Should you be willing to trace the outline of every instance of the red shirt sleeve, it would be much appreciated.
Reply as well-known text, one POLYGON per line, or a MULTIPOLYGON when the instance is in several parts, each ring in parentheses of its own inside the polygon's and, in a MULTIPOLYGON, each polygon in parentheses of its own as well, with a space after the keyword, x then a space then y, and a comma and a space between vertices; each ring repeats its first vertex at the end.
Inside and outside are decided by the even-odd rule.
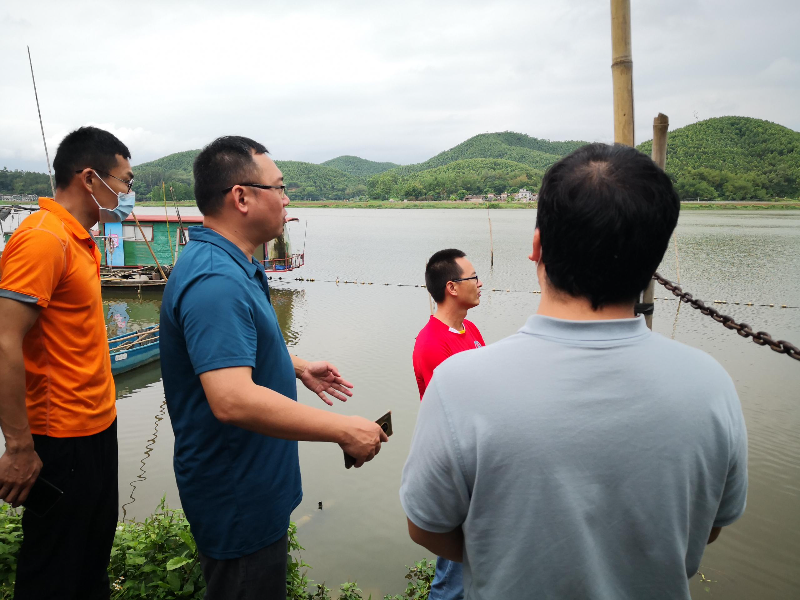
POLYGON ((419 340, 415 346, 413 358, 415 374, 417 381, 421 400, 432 377, 434 369, 452 354, 451 348, 437 340, 419 340))

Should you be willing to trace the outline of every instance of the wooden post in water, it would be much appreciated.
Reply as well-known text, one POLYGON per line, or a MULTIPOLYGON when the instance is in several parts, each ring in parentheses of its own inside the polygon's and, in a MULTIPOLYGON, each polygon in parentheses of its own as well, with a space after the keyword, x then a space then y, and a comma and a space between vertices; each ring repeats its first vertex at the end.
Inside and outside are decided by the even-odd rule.
POLYGON ((133 216, 137 226, 147 246, 164 281, 167 281, 167 277, 164 272, 149 242, 147 239, 142 227, 137 218, 134 212, 132 210, 131 215, 133 216))
POLYGON ((487 216, 489 225, 490 241, 490 268, 493 268, 493 241, 492 228, 491 219, 487 208, 487 216))
POLYGON ((612 50, 612 66, 614 117, 614 142, 634 147, 634 114, 632 74, 633 68, 631 42, 630 0, 611 0, 612 50))
MULTIPOLYGON (((652 151, 651 156, 654 162, 663 170, 665 169, 666 158, 667 138, 669 123, 668 117, 661 112, 654 118, 653 127, 653 132, 652 151)), ((650 304, 654 304, 654 280, 651 279, 643 293, 643 303, 650 304)), ((645 315, 646 325, 652 330, 652 324, 653 314, 645 315)))
MULTIPOLYGON (((162 194, 164 201, 166 224, 171 260, 174 265, 175 259, 175 254, 173 253, 172 246, 170 230, 169 225, 169 220, 167 208, 167 203, 165 189, 165 184, 162 179, 162 194)), ((177 246, 177 239, 176 244, 177 246)))

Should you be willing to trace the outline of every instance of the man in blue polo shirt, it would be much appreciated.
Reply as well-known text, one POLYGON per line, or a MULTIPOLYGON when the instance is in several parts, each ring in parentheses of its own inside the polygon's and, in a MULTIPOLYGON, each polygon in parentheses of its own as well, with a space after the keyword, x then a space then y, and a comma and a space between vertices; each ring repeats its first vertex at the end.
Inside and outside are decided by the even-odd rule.
POLYGON ((282 234, 288 201, 281 173, 262 145, 245 137, 221 137, 203 149, 194 164, 196 201, 205 218, 203 227, 190 228, 189 241, 166 286, 161 309, 161 361, 167 405, 175 435, 174 466, 181 501, 197 543, 207 588, 206 600, 237 598, 286 598, 287 531, 290 515, 302 498, 297 440, 336 442, 356 460, 356 468, 374 457, 387 437, 376 423, 360 417, 338 415, 297 403, 296 378, 330 405, 328 395, 345 402, 352 387, 329 362, 309 362, 289 354, 270 301, 268 282, 262 265, 252 258, 256 247, 282 234))

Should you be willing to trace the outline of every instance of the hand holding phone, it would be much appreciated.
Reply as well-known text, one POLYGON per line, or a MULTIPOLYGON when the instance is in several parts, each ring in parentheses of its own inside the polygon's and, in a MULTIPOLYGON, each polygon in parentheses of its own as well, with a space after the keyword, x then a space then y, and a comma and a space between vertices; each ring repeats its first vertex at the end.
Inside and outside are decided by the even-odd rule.
POLYGON ((26 499, 21 505, 39 517, 45 516, 53 507, 63 495, 63 491, 41 477, 38 477, 31 489, 26 499))
MULTIPOLYGON (((391 411, 390 411, 375 421, 381 428, 388 438, 393 432, 392 428, 391 411)), ((346 452, 344 452, 345 467, 348 469, 352 467, 356 464, 357 460, 346 452)))

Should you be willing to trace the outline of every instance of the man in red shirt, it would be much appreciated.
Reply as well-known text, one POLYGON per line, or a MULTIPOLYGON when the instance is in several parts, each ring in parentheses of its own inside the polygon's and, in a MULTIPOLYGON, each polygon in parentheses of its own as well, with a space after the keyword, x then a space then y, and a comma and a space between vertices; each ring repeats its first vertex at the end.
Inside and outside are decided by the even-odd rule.
MULTIPOLYGON (((425 276, 427 289, 437 304, 437 310, 417 336, 413 354, 413 365, 421 400, 436 367, 450 356, 463 351, 478 348, 485 345, 482 335, 476 326, 465 318, 469 310, 479 305, 482 284, 473 266, 462 251, 455 249, 445 249, 435 253, 427 262, 425 276)), ((462 564, 438 557, 434 579, 431 585, 429 600, 461 600, 464 596, 462 573, 462 564)))

